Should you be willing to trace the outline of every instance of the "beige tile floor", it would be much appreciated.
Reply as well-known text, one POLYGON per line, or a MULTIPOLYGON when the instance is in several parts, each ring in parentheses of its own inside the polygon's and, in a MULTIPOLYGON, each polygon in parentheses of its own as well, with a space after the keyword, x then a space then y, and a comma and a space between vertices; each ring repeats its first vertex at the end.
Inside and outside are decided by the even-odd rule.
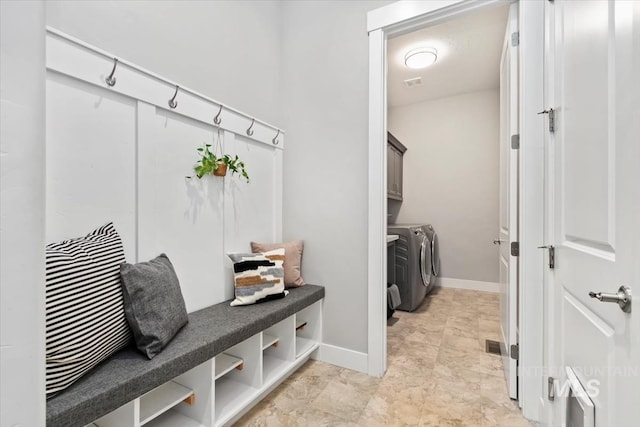
POLYGON ((396 312, 388 327, 388 370, 384 377, 380 379, 317 361, 309 361, 241 419, 236 425, 243 426, 493 426, 516 427, 530 425, 521 415, 515 403, 508 398, 500 356, 485 354, 485 339, 500 340, 498 294, 444 288, 435 290, 414 313, 396 312))

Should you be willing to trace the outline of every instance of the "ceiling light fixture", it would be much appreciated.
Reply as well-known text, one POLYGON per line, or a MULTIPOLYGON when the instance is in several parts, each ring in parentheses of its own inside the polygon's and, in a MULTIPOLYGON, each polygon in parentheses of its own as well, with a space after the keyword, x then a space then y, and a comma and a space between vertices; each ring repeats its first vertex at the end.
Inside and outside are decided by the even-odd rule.
POLYGON ((437 56, 437 49, 430 47, 418 47, 407 52, 404 58, 406 66, 413 69, 418 69, 427 67, 431 65, 436 62, 437 56))

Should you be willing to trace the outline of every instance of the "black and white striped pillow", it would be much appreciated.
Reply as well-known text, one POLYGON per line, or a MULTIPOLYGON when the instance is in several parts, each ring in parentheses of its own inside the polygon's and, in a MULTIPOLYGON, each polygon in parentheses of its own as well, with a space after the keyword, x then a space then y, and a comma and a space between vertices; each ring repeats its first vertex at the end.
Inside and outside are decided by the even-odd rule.
POLYGON ((122 287, 120 281, 120 266, 125 260, 122 242, 112 223, 108 223, 85 236, 47 245, 46 252, 46 392, 48 398, 66 388, 100 362, 127 344, 132 336, 124 314, 122 287))

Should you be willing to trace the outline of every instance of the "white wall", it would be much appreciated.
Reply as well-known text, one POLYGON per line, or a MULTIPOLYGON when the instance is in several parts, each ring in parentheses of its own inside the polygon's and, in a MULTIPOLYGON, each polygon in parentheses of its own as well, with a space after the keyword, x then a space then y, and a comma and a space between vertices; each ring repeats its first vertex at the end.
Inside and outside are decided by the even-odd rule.
POLYGON ((432 223, 440 238, 441 277, 488 282, 498 282, 498 249, 492 242, 498 235, 499 209, 499 91, 496 89, 459 95, 389 109, 388 128, 408 149, 404 157, 404 192, 401 207, 390 201, 390 212, 397 212, 396 223, 432 223))
POLYGON ((68 1, 47 0, 46 5, 46 24, 51 26, 146 68, 240 110, 253 115, 281 127, 280 62, 280 29, 281 3, 276 1, 148 1, 68 1))
POLYGON ((0 393, 1 399, 0 426, 45 426, 44 355, 44 247, 45 160, 44 125, 45 72, 44 5, 41 1, 20 2, 2 0, 0 4, 0 183, 0 360, 0 393))
POLYGON ((306 241, 303 259, 303 275, 306 281, 326 286, 324 326, 324 341, 329 344, 363 353, 367 353, 367 258, 368 82, 368 38, 366 28, 366 12, 392 2, 384 1, 306 1, 283 3, 283 78, 284 120, 288 141, 285 157, 284 218, 284 238, 301 238, 306 241))

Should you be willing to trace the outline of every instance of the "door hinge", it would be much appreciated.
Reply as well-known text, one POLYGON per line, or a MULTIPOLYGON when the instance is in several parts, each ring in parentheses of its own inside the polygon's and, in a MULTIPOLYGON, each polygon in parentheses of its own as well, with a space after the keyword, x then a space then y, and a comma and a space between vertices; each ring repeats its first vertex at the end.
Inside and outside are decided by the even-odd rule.
POLYGON ((515 360, 519 360, 519 344, 515 344, 510 346, 510 358, 515 360))
POLYGON ((511 35, 511 42, 512 46, 516 47, 518 46, 520 41, 519 38, 519 32, 513 32, 511 35))
POLYGON ((548 400, 553 401, 555 397, 554 381, 555 381, 553 377, 548 377, 548 400))
POLYGON ((513 134, 515 135, 511 135, 511 148, 514 149, 519 149, 520 147, 520 139, 519 134, 513 134))
POLYGON ((510 249, 511 256, 519 256, 519 242, 511 242, 510 249))
POLYGON ((549 132, 554 132, 555 130, 555 111, 553 108, 549 108, 551 109, 541 111, 537 114, 548 114, 549 124, 549 132))

